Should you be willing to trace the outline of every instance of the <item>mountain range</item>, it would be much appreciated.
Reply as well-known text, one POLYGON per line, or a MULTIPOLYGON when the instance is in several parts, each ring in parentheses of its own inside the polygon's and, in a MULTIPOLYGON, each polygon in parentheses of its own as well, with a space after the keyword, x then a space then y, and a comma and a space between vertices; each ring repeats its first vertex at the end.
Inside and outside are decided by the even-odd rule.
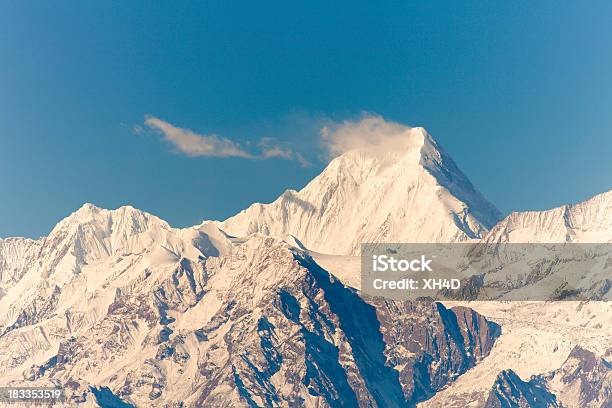
POLYGON ((546 211, 515 212, 504 218, 476 189, 434 139, 423 128, 411 128, 402 149, 352 149, 332 160, 324 171, 300 191, 288 190, 271 204, 255 204, 225 221, 207 221, 191 228, 174 228, 158 217, 128 206, 106 211, 88 203, 57 224, 48 236, 39 239, 9 238, 0 240, 0 375, 3 385, 52 385, 64 387, 70 406, 249 407, 478 407, 610 407, 612 338, 612 311, 607 302, 478 302, 392 301, 364 296, 355 280, 360 242, 612 243, 612 192, 603 193, 583 202, 546 211))

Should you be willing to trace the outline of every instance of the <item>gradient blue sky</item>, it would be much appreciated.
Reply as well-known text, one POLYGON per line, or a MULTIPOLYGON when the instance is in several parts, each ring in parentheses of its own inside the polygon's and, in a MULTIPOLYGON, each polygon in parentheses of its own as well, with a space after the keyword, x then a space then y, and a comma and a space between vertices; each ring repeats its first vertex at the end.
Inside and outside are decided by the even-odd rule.
POLYGON ((607 1, 577 2, 377 2, 243 2, 209 1, 198 4, 183 2, 34 2, 3 2, 0 23, 0 236, 45 236, 55 223, 87 201, 111 209, 127 203, 151 212, 180 227, 231 215, 255 201, 270 202, 286 188, 300 188, 324 167, 318 131, 321 122, 355 118, 364 111, 380 114, 389 120, 428 128, 478 188, 503 211, 547 208, 579 200, 612 188, 612 3, 607 1), (143 126, 145 115, 152 115, 174 125, 236 141, 246 149, 258 150, 260 138, 275 138, 274 143, 302 153, 313 165, 302 168, 297 160, 202 157, 185 157, 151 132, 134 133, 134 126, 143 126))

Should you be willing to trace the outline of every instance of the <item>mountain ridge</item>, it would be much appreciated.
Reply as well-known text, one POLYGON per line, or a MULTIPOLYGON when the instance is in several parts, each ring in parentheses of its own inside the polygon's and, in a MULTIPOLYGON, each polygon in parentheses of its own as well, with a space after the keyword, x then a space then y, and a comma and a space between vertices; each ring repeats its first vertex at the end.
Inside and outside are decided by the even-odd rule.
POLYGON ((612 189, 592 196, 586 199, 573 204, 568 204, 546 210, 514 212, 508 215, 492 228, 483 239, 484 242, 498 241, 503 242, 548 242, 552 243, 565 242, 599 243, 612 241, 612 189))

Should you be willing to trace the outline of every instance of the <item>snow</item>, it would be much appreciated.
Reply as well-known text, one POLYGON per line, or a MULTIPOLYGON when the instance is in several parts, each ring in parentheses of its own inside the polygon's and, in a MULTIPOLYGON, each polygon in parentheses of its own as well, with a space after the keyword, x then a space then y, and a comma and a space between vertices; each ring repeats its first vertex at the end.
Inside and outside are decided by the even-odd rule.
POLYGON ((5 334, 3 340, 9 341, 8 346, 0 352, 0 375, 20 377, 22 369, 47 358, 54 349, 56 353, 60 341, 70 336, 88 330, 107 315, 109 306, 116 300, 118 293, 127 294, 145 291, 169 276, 183 257, 193 259, 226 253, 233 244, 210 222, 192 228, 172 229, 166 222, 152 215, 129 206, 111 210, 102 209, 90 204, 86 204, 57 224, 49 235, 38 240, 14 238, 0 240, 0 271, 2 295, 0 299, 0 336, 26 310, 35 323, 5 334), (54 305, 49 305, 52 315, 41 313, 55 287, 59 288, 59 297, 54 305), (17 355, 22 361, 17 364, 5 362, 12 360, 17 355))
MULTIPOLYGON (((94 384, 112 383, 116 386, 130 378, 167 378, 168 399, 185 397, 187 405, 197 403, 192 389, 203 379, 201 363, 219 368, 229 361, 226 350, 219 346, 230 333, 236 336, 239 318, 230 325, 223 321, 229 299, 239 298, 244 309, 257 316, 270 293, 304 275, 293 254, 308 252, 319 265, 349 286, 359 289, 360 268, 359 245, 363 242, 541 242, 612 243, 612 190, 584 201, 545 211, 515 212, 497 223, 500 213, 477 191, 438 144, 423 128, 414 128, 406 133, 407 140, 402 149, 352 150, 334 159, 324 171, 300 191, 288 190, 271 204, 256 204, 223 222, 207 221, 191 228, 177 229, 157 217, 129 206, 107 211, 88 203, 58 223, 48 236, 35 240, 20 238, 0 239, 0 377, 7 381, 23 382, 24 372, 47 361, 71 336, 79 336, 93 356, 76 363, 70 374, 94 384), (168 328, 182 335, 212 324, 218 325, 210 345, 200 345, 193 336, 185 335, 184 342, 175 344, 177 350, 197 350, 198 355, 182 365, 171 361, 151 364, 151 356, 158 352, 157 332, 149 328, 148 314, 158 313, 153 294, 159 295, 162 288, 168 308, 168 328), (124 315, 116 316, 110 311, 123 307, 124 315)), ((490 355, 422 406, 474 406, 483 401, 501 369, 512 369, 523 379, 558 369, 576 344, 603 357, 612 350, 612 307, 605 302, 446 302, 446 306, 466 305, 503 326, 502 333, 490 355)), ((236 390, 222 383, 213 393, 223 401, 240 401, 236 390)), ((281 390, 285 379, 278 374, 270 380, 281 390)), ((320 399, 307 399, 306 406, 318 406, 320 399)))
POLYGON ((544 211, 529 211, 512 213, 500 222, 484 237, 483 241, 487 242, 546 243, 574 242, 579 243, 605 243, 612 242, 612 191, 608 191, 576 204, 571 204, 544 211))
POLYGON ((612 347, 612 305, 608 302, 444 302, 445 306, 466 306, 472 308, 502 326, 502 335, 496 342, 489 356, 461 377, 452 385, 421 405, 423 407, 462 407, 466 401, 484 401, 499 372, 505 369, 511 369, 524 379, 528 379, 533 375, 543 374, 559 368, 567 358, 574 346, 579 345, 594 352, 600 356, 604 356, 607 350, 612 347))
POLYGON ((392 150, 377 149, 371 150, 358 149, 349 151, 331 161, 324 171, 300 191, 288 190, 271 204, 256 204, 219 224, 221 229, 234 236, 244 236, 258 232, 284 239, 289 233, 311 250, 325 254, 344 255, 358 254, 361 242, 456 242, 480 237, 500 218, 500 214, 473 186, 427 132, 421 128, 414 128, 404 136, 410 140, 402 149, 392 150))

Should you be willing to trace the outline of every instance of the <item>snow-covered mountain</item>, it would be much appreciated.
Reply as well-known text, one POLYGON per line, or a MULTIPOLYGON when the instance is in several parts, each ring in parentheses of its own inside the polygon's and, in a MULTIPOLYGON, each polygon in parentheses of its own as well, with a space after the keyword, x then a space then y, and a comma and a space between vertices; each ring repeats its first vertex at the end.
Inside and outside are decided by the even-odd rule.
POLYGON ((244 236, 257 232, 281 238, 291 234, 309 249, 322 253, 339 255, 358 254, 361 242, 453 242, 479 238, 500 219, 500 212, 480 194, 433 138, 422 128, 407 128, 402 135, 404 142, 392 150, 382 149, 359 149, 351 150, 332 160, 322 173, 300 191, 288 190, 271 204, 256 204, 219 224, 220 228, 231 235, 244 236))
MULTIPOLYGON (((49 278, 56 283, 63 284, 73 276, 79 274, 84 266, 95 263, 113 255, 141 253, 155 245, 175 255, 186 251, 193 255, 193 248, 186 247, 182 234, 197 234, 192 230, 178 231, 173 229, 164 221, 152 215, 128 206, 111 211, 95 207, 91 204, 85 204, 78 210, 57 224, 48 236, 37 240, 21 238, 12 238, 0 240, 0 287, 5 289, 21 280, 26 272, 36 271, 38 277, 49 278)), ((28 280, 33 281, 35 277, 31 275, 28 280)))
POLYGON ((9 239, 0 241, 2 256, 3 295, 0 304, 0 376, 5 384, 54 384, 66 387, 70 404, 88 406, 104 405, 100 401, 117 399, 138 406, 162 406, 181 403, 193 406, 291 405, 318 406, 345 405, 351 401, 362 406, 412 405, 430 397, 486 356, 499 334, 499 328, 468 308, 448 309, 437 303, 391 303, 364 299, 316 264, 307 254, 281 241, 257 234, 244 239, 231 240, 211 222, 187 229, 174 229, 158 218, 129 206, 107 211, 88 204, 59 223, 47 237, 36 240, 9 239))
POLYGON ((152 215, 128 206, 109 211, 87 204, 58 224, 48 236, 40 239, 10 238, 0 240, 0 376, 3 384, 65 386, 70 406, 108 406, 103 401, 146 407, 291 407, 415 407, 505 406, 510 400, 527 407, 535 397, 576 408, 588 399, 590 407, 606 407, 611 369, 607 362, 612 354, 612 306, 607 302, 410 302, 370 299, 357 289, 360 242, 478 242, 489 245, 504 242, 612 242, 611 191, 584 202, 547 211, 514 213, 499 222, 499 212, 483 198, 431 137, 421 128, 406 129, 401 149, 351 150, 340 156, 300 192, 289 190, 271 205, 256 204, 224 222, 208 222, 181 230, 152 215))
MULTIPOLYGON (((532 376, 538 376, 558 370, 567 360, 573 349, 577 346, 591 352, 599 358, 610 360, 612 356, 612 332, 609 328, 612 323, 612 304, 608 302, 576 302, 572 301, 550 302, 464 302, 444 303, 448 307, 459 305, 467 305, 502 326, 502 333, 487 358, 459 378, 452 385, 436 394, 433 398, 421 404, 419 408, 442 407, 449 408, 482 407, 489 395, 495 382, 503 370, 511 370, 527 383, 532 376)), ((548 387, 548 391, 557 397, 558 390, 548 387)), ((567 404, 566 407, 581 408, 580 404, 567 404)))
POLYGON ((47 237, 36 240, 14 238, 0 241, 0 253, 2 257, 0 264, 1 285, 0 308, 0 335, 27 323, 31 324, 43 318, 44 312, 51 313, 58 306, 70 311, 76 300, 72 295, 62 295, 64 287, 68 286, 75 291, 95 292, 107 277, 106 270, 122 270, 133 274, 148 268, 160 268, 184 257, 196 258, 200 255, 217 251, 213 242, 222 250, 226 247, 221 241, 225 236, 210 223, 195 228, 180 230, 173 229, 165 222, 154 216, 128 206, 111 211, 98 208, 90 204, 86 204, 78 210, 60 222, 47 237))
POLYGON ((537 211, 515 212, 506 217, 487 233, 483 241, 488 242, 541 243, 556 243, 563 242, 586 243, 605 243, 612 242, 612 190, 597 195, 591 198, 576 204, 571 204, 544 211, 537 211))
MULTIPOLYGON (((554 403, 564 407, 605 407, 609 406, 609 384, 612 366, 603 362, 612 358, 612 306, 609 301, 513 302, 444 302, 448 305, 462 305, 471 307, 502 325, 503 332, 487 359, 450 386, 425 403, 423 407, 448 407, 483 406, 488 397, 490 406, 513 406, 528 407, 555 406, 550 400, 547 405, 527 404, 528 400, 545 387, 545 391, 554 397, 554 403), (583 370, 581 363, 568 368, 570 363, 575 361, 579 354, 599 362, 597 376, 579 376, 579 383, 561 372, 580 374, 583 370), (598 395, 588 403, 580 399, 588 395, 598 395), (537 379, 531 383, 531 376, 546 376, 545 380, 537 379), (520 375, 519 381, 508 381, 520 375)), ((481 242, 486 245, 501 243, 536 243, 569 242, 585 244, 612 242, 612 190, 595 196, 582 202, 549 210, 512 213, 491 229, 481 242)), ((609 299, 611 282, 609 254, 601 259, 608 267, 608 276, 600 281, 609 299)), ((600 245, 604 253, 609 251, 609 245, 600 245)))
POLYGON ((57 225, 49 236, 37 241, 0 240, 3 253, 2 276, 8 276, 0 306, 0 377, 5 385, 59 385, 66 388, 70 406, 105 406, 103 400, 142 406, 307 406, 411 406, 432 396, 487 356, 500 332, 498 326, 465 307, 449 309, 435 302, 387 302, 364 298, 316 264, 308 254, 272 237, 255 234, 243 239, 230 239, 211 222, 187 229, 173 229, 159 218, 127 206, 113 211, 86 205, 57 225), (18 255, 31 252, 27 260, 18 255))

